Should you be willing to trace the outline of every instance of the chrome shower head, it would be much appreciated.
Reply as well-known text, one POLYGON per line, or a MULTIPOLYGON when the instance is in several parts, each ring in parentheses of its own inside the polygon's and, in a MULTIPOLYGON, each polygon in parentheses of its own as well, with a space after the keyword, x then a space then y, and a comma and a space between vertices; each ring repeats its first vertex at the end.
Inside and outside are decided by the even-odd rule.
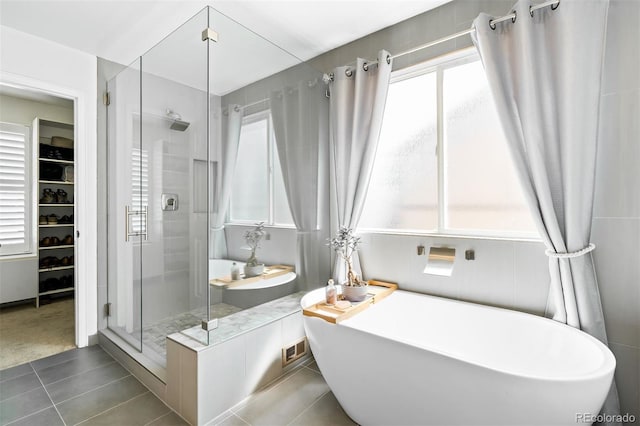
POLYGON ((182 120, 181 115, 175 112, 171 109, 167 109, 166 114, 172 121, 170 128, 172 130, 181 131, 185 131, 189 127, 190 123, 182 120))
POLYGON ((190 124, 191 123, 175 119, 170 126, 170 129, 172 130, 181 131, 185 131, 189 126, 190 124))

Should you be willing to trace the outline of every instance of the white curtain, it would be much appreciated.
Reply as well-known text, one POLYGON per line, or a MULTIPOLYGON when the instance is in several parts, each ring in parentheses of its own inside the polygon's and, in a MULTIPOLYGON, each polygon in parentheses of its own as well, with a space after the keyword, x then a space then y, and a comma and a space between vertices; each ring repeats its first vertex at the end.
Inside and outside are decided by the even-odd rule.
MULTIPOLYGON (((546 7, 530 13, 530 0, 521 0, 513 8, 517 15, 515 23, 510 20, 496 24, 494 30, 489 23, 490 16, 482 13, 474 22, 474 42, 481 56, 502 124, 528 204, 547 249, 551 280, 547 313, 556 320, 580 329, 607 343, 604 320, 591 251, 594 247, 590 242, 599 114, 599 104, 608 1, 562 0, 556 10, 546 7)), ((615 383, 602 411, 610 414, 619 412, 615 383)))
POLYGON ((227 257, 227 247, 224 228, 225 221, 230 199, 233 178, 236 162, 243 114, 241 106, 231 104, 227 105, 226 118, 222 124, 222 142, 221 146, 222 150, 222 160, 219 164, 219 182, 217 182, 218 193, 217 202, 215 204, 211 222, 211 243, 210 258, 219 258, 223 259, 227 257))
POLYGON ((328 168, 326 151, 328 147, 328 100, 325 94, 325 86, 320 77, 309 80, 303 80, 296 85, 272 92, 270 96, 270 104, 279 159, 290 210, 297 230, 296 271, 301 289, 319 287, 326 278, 322 274, 320 249, 325 249, 321 236, 322 214, 327 207, 322 204, 322 193, 328 189, 325 183, 326 175, 323 169, 328 168))
MULTIPOLYGON (((376 153, 388 89, 392 65, 391 55, 382 49, 378 54, 377 64, 368 64, 367 60, 358 57, 355 66, 345 66, 334 69, 332 82, 330 84, 330 109, 331 145, 335 188, 337 203, 338 225, 356 230, 362 212, 376 153)), ((344 260, 336 256, 333 273, 334 279, 339 285, 346 280, 346 272, 344 260)), ((353 257, 354 272, 362 276, 357 251, 353 257)))

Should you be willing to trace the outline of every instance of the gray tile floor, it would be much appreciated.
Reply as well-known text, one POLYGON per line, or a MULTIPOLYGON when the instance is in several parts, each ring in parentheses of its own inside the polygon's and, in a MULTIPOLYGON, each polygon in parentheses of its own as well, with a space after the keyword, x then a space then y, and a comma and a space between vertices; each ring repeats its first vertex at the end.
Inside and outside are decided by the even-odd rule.
MULTIPOLYGON (((133 376, 98 346, 93 346, 86 348, 76 349, 15 367, 0 371, 0 425, 99 425, 122 426, 146 425, 153 426, 187 425, 184 421, 164 404, 133 376)), ((253 395, 218 418, 213 424, 224 426, 295 425, 313 426, 330 425, 351 425, 355 424, 344 412, 328 387, 316 365, 313 361, 290 372, 253 395)))
POLYGON ((186 425, 187 423, 174 413, 108 354, 97 345, 86 348, 76 349, 0 371, 0 425, 100 425, 186 425))
POLYGON ((298 425, 303 426, 348 425, 357 425, 344 412, 323 378, 315 362, 312 362, 291 372, 280 379, 254 394, 237 406, 229 410, 213 423, 222 426, 298 425))

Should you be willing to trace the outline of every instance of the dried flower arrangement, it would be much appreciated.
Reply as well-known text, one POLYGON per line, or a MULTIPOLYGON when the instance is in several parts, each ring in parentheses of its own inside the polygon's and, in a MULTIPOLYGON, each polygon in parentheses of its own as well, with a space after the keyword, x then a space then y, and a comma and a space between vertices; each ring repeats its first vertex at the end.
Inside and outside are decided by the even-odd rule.
POLYGON ((353 253, 357 251, 360 243, 360 238, 354 235, 354 233, 352 229, 345 227, 340 227, 335 237, 329 240, 328 245, 333 248, 337 255, 344 259, 347 265, 347 282, 342 284, 349 286, 366 286, 367 282, 362 280, 353 272, 352 257, 353 253))

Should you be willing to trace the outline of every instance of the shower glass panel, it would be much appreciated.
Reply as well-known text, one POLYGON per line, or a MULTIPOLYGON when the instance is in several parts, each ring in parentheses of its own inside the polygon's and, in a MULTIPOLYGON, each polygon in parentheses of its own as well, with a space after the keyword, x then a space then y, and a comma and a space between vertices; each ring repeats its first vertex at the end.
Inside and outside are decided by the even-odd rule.
POLYGON ((329 251, 324 244, 328 235, 328 181, 328 101, 322 73, 209 6, 164 39, 108 83, 112 103, 108 107, 108 169, 109 173, 108 274, 109 328, 135 348, 160 365, 166 365, 166 336, 179 332, 208 346, 298 311, 299 301, 303 291, 316 287, 330 275, 329 251), (249 211, 242 224, 228 219, 233 187, 246 187, 246 182, 254 182, 268 204, 268 237, 256 255, 264 265, 296 265, 296 259, 304 258, 304 270, 280 275, 277 281, 239 281, 227 286, 232 262, 243 263, 249 256, 243 234, 265 215, 249 211), (241 126, 263 119, 261 157, 241 154, 247 148, 238 149, 240 134, 252 130, 241 126), (291 224, 286 178, 297 192, 297 217, 306 227, 300 234, 291 224), (286 135, 292 135, 286 146, 292 153, 287 165, 279 161, 279 149, 286 135), (255 160, 269 163, 254 166, 248 163, 255 160), (202 324, 208 324, 210 331, 204 331, 202 324), (304 255, 296 251, 304 245, 304 255))
MULTIPOLYGON (((256 222, 264 221, 271 238, 261 242, 257 257, 267 267, 281 264, 295 266, 297 255, 297 231, 293 227, 282 184, 283 176, 278 159, 271 105, 271 96, 287 97, 287 107, 293 113, 291 117, 277 117, 289 124, 303 123, 300 131, 291 132, 301 145, 309 145, 308 152, 298 161, 317 162, 319 148, 314 146, 314 138, 318 138, 318 132, 303 127, 321 118, 316 105, 328 105, 321 73, 291 54, 213 8, 209 8, 209 27, 217 36, 217 41, 208 44, 211 136, 209 150, 213 166, 209 168, 209 196, 211 200, 209 261, 210 295, 210 318, 218 320, 216 328, 208 332, 199 327, 186 328, 182 333, 205 344, 216 344, 297 311, 300 295, 305 289, 321 285, 319 280, 303 281, 298 271, 291 277, 270 280, 259 277, 231 281, 231 263, 236 262, 241 270, 250 253, 246 249, 245 232, 252 229, 256 222), (239 204, 243 213, 241 218, 233 218, 239 204), (288 228, 278 227, 284 221, 288 221, 288 228)), ((325 277, 329 275, 328 249, 324 245, 326 235, 316 236, 327 257, 307 255, 307 264, 319 269, 315 262, 326 262, 325 277)), ((304 203, 317 215, 328 218, 328 214, 318 214, 313 194, 316 187, 323 187, 317 176, 304 192, 309 201, 304 203)), ((309 164, 312 170, 317 164, 309 164)))
POLYGON ((143 204, 142 160, 140 110, 140 60, 138 59, 106 84, 110 97, 110 106, 107 110, 108 122, 108 171, 110 178, 108 190, 108 300, 109 304, 108 327, 140 352, 142 348, 142 302, 140 280, 142 263, 140 262, 144 227, 142 210, 143 204))
POLYGON ((208 137, 207 46, 210 41, 201 39, 202 31, 208 27, 206 8, 188 21, 142 56, 134 66, 128 68, 109 82, 112 97, 109 109, 109 125, 113 130, 109 142, 110 206, 109 241, 113 251, 109 253, 109 300, 112 314, 108 321, 109 327, 149 358, 162 366, 166 363, 166 336, 208 320, 207 248, 207 209, 197 206, 196 198, 207 196, 207 176, 199 171, 197 164, 208 163, 208 137))

